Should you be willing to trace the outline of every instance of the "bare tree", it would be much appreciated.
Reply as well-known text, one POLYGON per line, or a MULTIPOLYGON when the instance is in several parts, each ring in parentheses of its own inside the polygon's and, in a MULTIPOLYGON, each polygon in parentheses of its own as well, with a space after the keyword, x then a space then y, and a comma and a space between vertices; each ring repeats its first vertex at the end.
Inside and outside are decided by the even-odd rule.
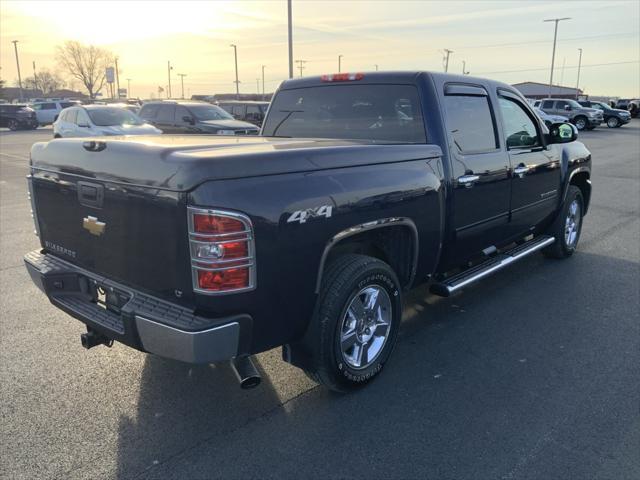
POLYGON ((47 69, 42 69, 37 73, 36 78, 32 77, 28 77, 23 81, 27 89, 40 90, 44 96, 46 96, 57 90, 61 89, 65 86, 65 82, 57 72, 52 72, 47 69))
POLYGON ((105 69, 112 64, 114 57, 113 53, 107 50, 91 45, 84 45, 76 41, 68 41, 62 46, 57 47, 57 60, 61 67, 72 77, 80 81, 87 90, 91 98, 95 98, 96 94, 103 88, 105 81, 105 69))

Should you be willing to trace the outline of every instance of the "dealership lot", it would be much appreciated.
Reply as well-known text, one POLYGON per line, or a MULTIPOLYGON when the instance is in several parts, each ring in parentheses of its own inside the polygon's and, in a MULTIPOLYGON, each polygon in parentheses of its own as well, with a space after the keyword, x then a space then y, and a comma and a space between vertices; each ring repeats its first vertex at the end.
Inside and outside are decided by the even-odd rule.
POLYGON ((640 341, 640 120, 618 129, 598 128, 579 136, 593 153, 593 197, 577 255, 567 261, 552 261, 536 255, 449 299, 436 298, 420 288, 409 294, 399 344, 384 374, 364 391, 348 396, 333 395, 311 383, 301 372, 281 362, 279 349, 257 357, 264 374, 261 388, 242 392, 228 365, 194 367, 146 355, 118 345, 85 351, 80 345, 81 324, 53 307, 31 282, 22 264, 22 254, 38 247, 29 213, 25 182, 30 144, 51 138, 51 129, 0 133, 0 268, 1 302, 0 344, 1 425, 0 476, 8 478, 195 478, 225 477, 330 478, 640 478, 640 419, 637 402, 640 341))

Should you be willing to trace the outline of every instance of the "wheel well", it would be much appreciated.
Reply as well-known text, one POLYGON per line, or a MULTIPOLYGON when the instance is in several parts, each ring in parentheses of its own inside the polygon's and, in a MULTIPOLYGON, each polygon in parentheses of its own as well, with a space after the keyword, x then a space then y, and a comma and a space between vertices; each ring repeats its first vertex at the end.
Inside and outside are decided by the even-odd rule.
POLYGON ((589 181, 590 176, 588 172, 578 172, 572 177, 570 181, 570 185, 574 185, 580 188, 584 201, 584 212, 587 212, 590 200, 591 190, 591 185, 589 181))
POLYGON ((360 254, 374 257, 387 263, 394 271, 403 287, 409 287, 413 279, 417 254, 417 238, 415 230, 406 225, 395 225, 365 231, 349 236, 328 247, 330 249, 323 256, 323 260, 320 266, 321 270, 318 280, 318 290, 325 270, 330 263, 339 256, 346 254, 360 254))

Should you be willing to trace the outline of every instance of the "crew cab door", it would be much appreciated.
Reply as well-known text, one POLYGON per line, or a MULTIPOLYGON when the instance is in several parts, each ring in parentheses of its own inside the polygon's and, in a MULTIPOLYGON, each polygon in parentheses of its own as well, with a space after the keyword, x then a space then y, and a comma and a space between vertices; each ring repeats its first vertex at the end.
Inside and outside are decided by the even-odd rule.
POLYGON ((445 84, 444 111, 452 168, 452 183, 453 191, 451 223, 455 236, 453 248, 448 253, 449 258, 444 260, 452 264, 461 263, 477 255, 484 249, 500 242, 507 234, 509 215, 510 189, 510 167, 507 152, 499 146, 494 107, 487 92, 482 86, 456 84, 445 84))
POLYGON ((178 133, 179 131, 175 126, 175 114, 176 104, 161 104, 155 117, 154 125, 161 129, 165 133, 178 133))
POLYGON ((511 235, 526 234, 555 211, 560 191, 560 154, 553 146, 546 147, 543 142, 541 126, 535 115, 517 95, 506 90, 498 90, 498 100, 505 145, 509 155, 512 170, 511 191, 511 235))

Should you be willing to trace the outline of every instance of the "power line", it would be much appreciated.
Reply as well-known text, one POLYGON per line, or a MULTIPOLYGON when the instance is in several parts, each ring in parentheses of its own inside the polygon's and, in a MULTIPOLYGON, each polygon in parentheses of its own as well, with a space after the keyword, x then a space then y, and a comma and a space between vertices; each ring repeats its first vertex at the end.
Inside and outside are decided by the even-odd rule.
MULTIPOLYGON (((541 71, 548 70, 548 67, 543 67, 539 68, 502 71, 482 72, 478 72, 477 75, 497 74, 510 73, 530 72, 537 71, 541 71)), ((617 65, 629 64, 633 64, 640 63, 639 59, 632 61, 615 62, 595 64, 585 65, 581 65, 581 68, 595 67, 617 65)), ((566 66, 565 68, 569 69, 578 68, 577 64, 576 66, 566 66)))
MULTIPOLYGON (((493 44, 481 45, 471 45, 455 47, 458 50, 499 47, 518 46, 537 44, 552 43, 552 40, 536 39, 538 40, 533 40, 517 42, 493 44)), ((606 34, 583 36, 579 37, 563 38, 559 39, 558 42, 565 42, 600 38, 611 37, 618 37, 635 36, 640 35, 640 32, 629 32, 625 33, 606 34)))

